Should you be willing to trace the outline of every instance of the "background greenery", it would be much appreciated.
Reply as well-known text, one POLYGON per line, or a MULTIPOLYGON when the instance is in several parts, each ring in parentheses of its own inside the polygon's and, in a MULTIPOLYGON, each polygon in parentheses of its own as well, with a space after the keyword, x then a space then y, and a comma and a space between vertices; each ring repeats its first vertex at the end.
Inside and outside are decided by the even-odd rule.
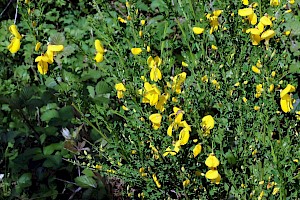
MULTIPOLYGON (((299 199, 299 161, 300 157, 299 138, 299 119, 295 113, 300 110, 299 99, 300 91, 299 36, 300 31, 299 0, 292 4, 283 0, 279 6, 270 6, 270 1, 259 1, 255 11, 259 18, 266 13, 275 18, 272 29, 277 33, 270 41, 269 49, 262 43, 258 46, 252 45, 248 34, 241 30, 251 27, 238 14, 238 9, 247 7, 240 1, 218 1, 208 2, 183 0, 171 1, 130 1, 126 7, 126 1, 59 1, 43 0, 29 2, 19 1, 16 22, 19 32, 23 35, 21 49, 15 54, 11 54, 7 48, 11 35, 7 28, 14 23, 16 1, 11 3, 1 16, 0 41, 0 104, 0 176, 1 199, 127 199, 247 199, 251 198, 270 199, 299 199), (144 81, 140 77, 144 75, 151 84, 147 62, 149 56, 159 56, 162 60, 161 71, 164 78, 155 84, 162 91, 171 95, 166 105, 161 126, 158 130, 154 130, 148 116, 159 111, 143 102, 138 90, 143 88, 144 81), (174 132, 172 137, 167 136, 168 118, 175 105, 185 111, 184 118, 192 128, 189 141, 176 156, 163 156, 165 149, 178 139, 178 134, 174 132), (64 45, 64 50, 56 56, 46 75, 39 74, 34 59, 47 49, 47 43, 64 45), (220 161, 218 172, 223 176, 220 184, 211 183, 204 175, 208 169, 204 164, 207 157, 212 151, 220 161), (283 113, 280 107, 280 92, 289 83, 299 88, 293 93, 294 109, 289 113, 283 113), (172 82, 172 77, 186 71, 187 77, 182 87, 182 93, 177 94, 165 85, 172 82), (218 18, 220 28, 209 35, 210 24, 205 15, 218 9, 224 10, 218 18), (208 136, 204 136, 200 120, 208 114, 215 118, 215 126, 208 136), (103 63, 95 63, 95 39, 100 40, 106 50, 103 63), (114 84, 123 82, 126 87, 123 99, 118 99, 114 84), (192 155, 192 150, 197 143, 201 143, 202 151, 195 159, 192 155), (260 60, 262 64, 261 74, 254 73, 251 69, 260 60), (257 84, 262 84, 264 89, 260 98, 255 97, 257 84), (196 26, 204 28, 204 34, 195 35, 191 29, 196 26), (135 47, 143 48, 141 55, 133 55, 130 49, 135 47), (158 188, 151 175, 155 173, 162 186, 158 188), (39 52, 33 51, 38 41, 43 44, 39 52), (268 92, 271 83, 275 85, 274 91, 268 92), (127 23, 119 22, 118 17, 126 19, 127 23), (144 168, 145 176, 141 175, 140 168, 144 168), (183 185, 184 180, 190 180, 190 184, 183 185), (142 26, 140 20, 146 20, 146 24, 142 26), (213 50, 211 45, 216 45, 219 49, 213 50), (271 76, 272 70, 276 72, 275 78, 271 76), (182 66, 182 61, 188 63, 187 67, 182 66), (206 74, 208 82, 202 81, 206 74), (145 51, 147 46, 151 48, 150 52, 145 51), (248 99, 246 104, 243 100, 243 96, 248 99), (121 109, 124 104, 129 110, 121 109), (284 31, 292 31, 287 36, 284 31), (254 106, 261 107, 257 112, 254 106), (177 103, 170 98, 176 97, 177 103), (138 32, 143 31, 142 38, 138 32)), ((1 8, 5 8, 8 2, 0 2, 1 8)))

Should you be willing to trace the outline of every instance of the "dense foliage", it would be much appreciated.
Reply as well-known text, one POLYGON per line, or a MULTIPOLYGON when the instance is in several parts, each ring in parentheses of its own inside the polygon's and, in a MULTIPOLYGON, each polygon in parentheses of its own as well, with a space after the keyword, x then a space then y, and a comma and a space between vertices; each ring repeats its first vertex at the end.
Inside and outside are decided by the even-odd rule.
POLYGON ((45 0, 37 1, 21 0, 16 2, 1 3, 0 56, 2 65, 0 72, 0 198, 6 199, 186 199, 297 199, 300 195, 300 162, 299 128, 300 116, 300 50, 300 0, 278 1, 199 1, 185 0, 85 1, 45 0))

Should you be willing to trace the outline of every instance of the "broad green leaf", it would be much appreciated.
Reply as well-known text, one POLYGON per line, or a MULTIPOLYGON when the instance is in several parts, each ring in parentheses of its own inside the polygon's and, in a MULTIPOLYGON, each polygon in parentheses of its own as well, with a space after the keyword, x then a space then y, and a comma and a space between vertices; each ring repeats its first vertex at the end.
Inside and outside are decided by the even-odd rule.
POLYGON ((48 110, 44 112, 41 116, 41 120, 44 121, 50 121, 52 118, 59 117, 59 114, 57 110, 56 110, 50 109, 52 110, 48 110))
POLYGON ((59 143, 54 143, 47 146, 43 148, 43 151, 44 155, 51 155, 54 151, 59 150, 61 150, 63 148, 63 144, 61 142, 59 143))
POLYGON ((21 188, 25 188, 31 186, 32 184, 32 179, 31 181, 32 177, 32 174, 30 173, 24 173, 21 177, 20 176, 17 182, 17 183, 21 188))
POLYGON ((92 178, 85 175, 77 177, 75 179, 76 184, 81 187, 84 188, 89 188, 91 187, 96 188, 97 186, 97 185, 96 181, 92 178))

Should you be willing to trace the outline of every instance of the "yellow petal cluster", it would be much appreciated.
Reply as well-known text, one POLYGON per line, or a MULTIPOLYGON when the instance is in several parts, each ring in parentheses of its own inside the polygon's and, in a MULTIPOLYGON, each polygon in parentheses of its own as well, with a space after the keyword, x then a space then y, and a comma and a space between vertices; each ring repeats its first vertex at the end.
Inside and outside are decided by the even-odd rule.
POLYGON ((173 76, 173 80, 172 78, 173 82, 171 86, 172 90, 176 92, 178 94, 182 93, 181 92, 181 89, 182 85, 186 79, 186 74, 187 76, 186 72, 183 72, 179 74, 174 77, 173 76))
POLYGON ((157 174, 153 174, 152 177, 155 183, 158 188, 161 188, 161 184, 160 184, 156 175, 157 174))
POLYGON ((214 31, 218 30, 219 24, 218 17, 220 16, 223 11, 224 10, 216 10, 211 14, 207 14, 206 17, 210 22, 211 30, 210 28, 210 33, 211 35, 214 31))
POLYGON ((162 61, 157 55, 154 59, 152 56, 149 56, 147 60, 147 63, 150 69, 151 69, 150 74, 150 79, 153 81, 157 82, 157 81, 162 79, 162 74, 159 68, 157 68, 161 65, 162 61))
POLYGON ((219 184, 221 179, 221 177, 219 173, 218 172, 217 167, 218 167, 220 163, 219 161, 213 153, 211 153, 206 160, 205 163, 206 166, 209 167, 209 171, 206 172, 205 176, 206 178, 211 180, 212 184, 213 183, 219 184))
POLYGON ((142 49, 140 48, 132 48, 131 51, 132 54, 135 55, 139 55, 142 51, 142 49))
POLYGON ((17 52, 20 48, 21 43, 21 39, 22 37, 18 31, 17 26, 13 24, 9 28, 9 30, 13 36, 10 43, 7 48, 8 48, 9 51, 13 54, 17 52))
POLYGON ((152 122, 152 126, 154 130, 157 130, 161 125, 162 115, 158 113, 154 114, 152 114, 149 116, 149 120, 152 122))
POLYGON ((103 46, 100 40, 96 39, 98 40, 95 40, 96 57, 95 55, 94 60, 98 63, 103 61, 104 59, 104 57, 103 56, 105 51, 103 46))
POLYGON ((124 97, 124 93, 126 90, 126 89, 123 83, 117 83, 116 85, 115 83, 115 88, 117 91, 117 95, 118 99, 120 99, 124 97))
POLYGON ((208 115, 202 118, 202 120, 201 125, 204 131, 204 135, 208 135, 210 132, 210 130, 214 128, 214 124, 215 124, 213 117, 210 115, 208 115))
POLYGON ((38 56, 35 60, 35 62, 38 62, 37 66, 40 74, 45 75, 47 73, 48 69, 48 64, 52 64, 54 61, 54 57, 57 51, 58 52, 63 51, 64 47, 63 45, 48 45, 47 48, 47 50, 45 54, 41 54, 41 56, 38 56))
POLYGON ((281 99, 280 100, 281 109, 286 113, 291 111, 293 108, 293 100, 290 94, 289 93, 293 92, 297 89, 293 86, 294 85, 288 84, 285 89, 281 91, 280 96, 281 99))

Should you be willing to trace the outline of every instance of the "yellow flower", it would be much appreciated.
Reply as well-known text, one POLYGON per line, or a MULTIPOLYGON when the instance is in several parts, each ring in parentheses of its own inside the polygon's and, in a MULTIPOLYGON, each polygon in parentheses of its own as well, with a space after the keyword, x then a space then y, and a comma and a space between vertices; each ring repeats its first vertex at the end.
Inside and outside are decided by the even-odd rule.
POLYGON ((152 177, 155 183, 158 188, 161 188, 161 185, 158 180, 156 174, 153 174, 152 177))
POLYGON ((285 31, 283 34, 287 36, 290 35, 291 31, 285 31))
POLYGON ((212 179, 211 182, 216 184, 220 184, 221 179, 221 175, 219 173, 218 176, 216 179, 212 179))
POLYGON ((262 84, 258 84, 257 86, 256 84, 256 92, 255 97, 258 98, 259 98, 264 90, 262 84))
POLYGON ((38 51, 40 48, 42 44, 40 43, 42 42, 37 42, 36 46, 35 47, 35 51, 38 51))
POLYGON ((256 66, 252 66, 252 71, 258 74, 260 74, 261 73, 260 68, 259 70, 256 66))
POLYGON ((289 94, 285 94, 287 95, 282 96, 280 100, 281 109, 286 113, 291 111, 293 108, 293 100, 289 94))
POLYGON ((65 48, 64 47, 63 45, 48 45, 47 48, 48 51, 57 52, 61 51, 65 48))
POLYGON ((146 52, 150 52, 151 50, 150 46, 147 46, 146 50, 148 51, 146 52))
POLYGON ((254 106, 254 110, 258 111, 260 108, 259 106, 254 106))
POLYGON ((245 104, 247 102, 247 98, 245 97, 242 98, 242 99, 245 104))
POLYGON ((242 9, 239 9, 238 11, 238 15, 242 16, 243 17, 247 17, 247 20, 253 25, 255 25, 257 22, 257 16, 254 12, 253 8, 246 8, 242 9))
POLYGON ((9 30, 14 37, 11 40, 11 42, 7 48, 8 48, 10 52, 14 54, 15 53, 20 49, 21 41, 22 36, 20 34, 17 29, 17 26, 13 24, 9 28, 9 30))
POLYGON ((272 92, 274 89, 274 84, 271 84, 269 88, 269 92, 272 92))
POLYGON ((162 115, 158 113, 154 114, 151 114, 149 117, 149 119, 152 123, 152 127, 155 129, 153 130, 157 130, 160 126, 162 118, 162 115))
POLYGON ((155 106, 156 109, 162 112, 165 110, 164 106, 166 103, 169 97, 169 94, 162 94, 164 95, 160 95, 158 98, 158 101, 155 106))
POLYGON ((182 62, 182 66, 187 67, 188 67, 188 64, 183 61, 182 62))
POLYGON ((188 179, 184 181, 183 182, 183 187, 185 187, 189 185, 190 184, 190 180, 188 179))
POLYGON ((207 83, 208 82, 208 78, 206 74, 205 76, 201 77, 201 80, 203 83, 207 83))
POLYGON ((295 2, 295 0, 289 0, 290 5, 291 4, 294 4, 295 2))
POLYGON ((242 16, 243 17, 248 16, 254 13, 254 12, 252 8, 246 8, 242 9, 239 9, 238 11, 238 15, 242 16))
POLYGON ((218 46, 213 45, 212 44, 212 49, 215 50, 219 49, 216 47, 218 46))
POLYGON ((131 51, 133 55, 137 55, 141 53, 142 51, 142 49, 140 48, 132 48, 131 51))
POLYGON ((220 163, 218 159, 214 154, 215 153, 211 153, 208 157, 205 162, 205 165, 210 168, 214 168, 218 167, 220 163))
POLYGON ((48 69, 48 63, 47 62, 39 61, 37 65, 39 73, 43 75, 45 75, 47 73, 48 69))
POLYGON ((48 54, 42 54, 42 55, 37 57, 35 60, 35 62, 38 62, 37 66, 38 68, 38 72, 39 70, 40 74, 45 75, 47 73, 48 69, 48 63, 52 63, 50 59, 47 55, 48 54))
POLYGON ((13 54, 17 52, 20 48, 21 43, 20 39, 19 39, 15 37, 13 38, 12 38, 11 42, 8 47, 7 47, 9 51, 13 54))
POLYGON ((218 171, 214 168, 210 169, 210 170, 206 172, 205 176, 206 178, 211 180, 216 179, 217 179, 219 175, 218 171))
POLYGON ((23 38, 22 37, 18 31, 17 28, 17 26, 13 24, 13 26, 12 24, 9 28, 9 30, 13 35, 13 36, 19 39, 23 38))
POLYGON ((144 92, 143 96, 142 103, 148 103, 152 106, 156 105, 159 99, 159 97, 161 94, 160 90, 159 90, 155 84, 151 85, 149 82, 145 82, 144 85, 144 92))
POLYGON ((103 54, 99 53, 98 52, 94 58, 94 61, 95 59, 97 63, 102 62, 104 59, 103 54))
POLYGON ((115 84, 115 88, 117 91, 117 95, 118 99, 120 99, 124 97, 124 93, 126 90, 125 85, 124 87, 123 83, 117 83, 119 84, 115 84))
POLYGON ((186 79, 186 74, 187 76, 186 72, 183 72, 177 75, 173 78, 173 82, 171 86, 173 91, 174 91, 178 94, 182 93, 181 92, 181 86, 184 82, 186 79))
POLYGON ((194 33, 194 34, 198 35, 203 33, 204 32, 204 28, 197 27, 193 27, 192 29, 194 33))
POLYGON ((280 4, 280 0, 270 0, 270 5, 273 6, 278 6, 280 4))
POLYGON ((193 154, 194 158, 201 153, 202 147, 200 143, 196 145, 193 149, 193 154))
POLYGON ((124 111, 128 111, 129 109, 124 105, 123 104, 122 108, 124 111))
POLYGON ((150 75, 150 79, 153 81, 157 82, 157 81, 162 79, 162 75, 161 72, 158 67, 161 65, 162 61, 157 55, 153 60, 153 57, 151 56, 149 56, 147 60, 147 63, 150 68, 151 68, 150 75))
POLYGON ((140 29, 139 34, 139 36, 142 37, 143 33, 140 29))
POLYGON ((146 20, 141 20, 140 22, 142 26, 144 26, 146 22, 146 20))
POLYGON ((288 84, 285 89, 281 91, 280 96, 280 98, 282 98, 287 94, 291 92, 293 92, 297 89, 293 86, 294 85, 288 84))
POLYGON ((261 39, 264 40, 265 38, 266 41, 275 36, 275 31, 273 30, 268 30, 264 32, 261 34, 261 39))
POLYGON ((242 0, 243 5, 249 5, 249 1, 247 0, 242 0))
POLYGON ((180 132, 179 137, 180 145, 184 145, 187 144, 188 141, 190 136, 188 128, 183 128, 180 132))
POLYGON ((213 117, 210 115, 208 115, 204 117, 203 116, 201 126, 205 129, 209 130, 213 128, 214 128, 214 122, 215 124, 213 117))
POLYGON ((272 71, 271 76, 274 77, 275 77, 276 73, 275 71, 272 71))
POLYGON ((222 10, 215 10, 214 12, 213 10, 213 14, 207 14, 206 16, 207 18, 210 22, 211 30, 210 28, 210 33, 211 35, 214 31, 218 30, 219 25, 218 16, 224 11, 222 10))
POLYGON ((103 60, 103 55, 105 51, 103 46, 100 40, 96 39, 98 40, 95 40, 95 45, 96 53, 97 51, 95 58, 94 56, 94 61, 95 59, 97 63, 104 61, 103 60))
POLYGON ((100 40, 96 39, 95 42, 95 48, 98 53, 102 53, 103 55, 104 51, 104 48, 100 40))
POLYGON ((273 190, 272 195, 275 195, 279 192, 280 188, 279 187, 275 187, 273 190))
POLYGON ((272 21, 266 16, 264 16, 260 18, 260 22, 265 26, 270 25, 268 26, 272 26, 272 21))
POLYGON ((120 17, 118 17, 118 20, 122 23, 126 23, 128 22, 124 19, 120 17))
POLYGON ((154 67, 153 67, 150 72, 150 79, 153 81, 157 82, 157 81, 162 79, 162 75, 160 70, 158 69, 160 68, 154 67))

